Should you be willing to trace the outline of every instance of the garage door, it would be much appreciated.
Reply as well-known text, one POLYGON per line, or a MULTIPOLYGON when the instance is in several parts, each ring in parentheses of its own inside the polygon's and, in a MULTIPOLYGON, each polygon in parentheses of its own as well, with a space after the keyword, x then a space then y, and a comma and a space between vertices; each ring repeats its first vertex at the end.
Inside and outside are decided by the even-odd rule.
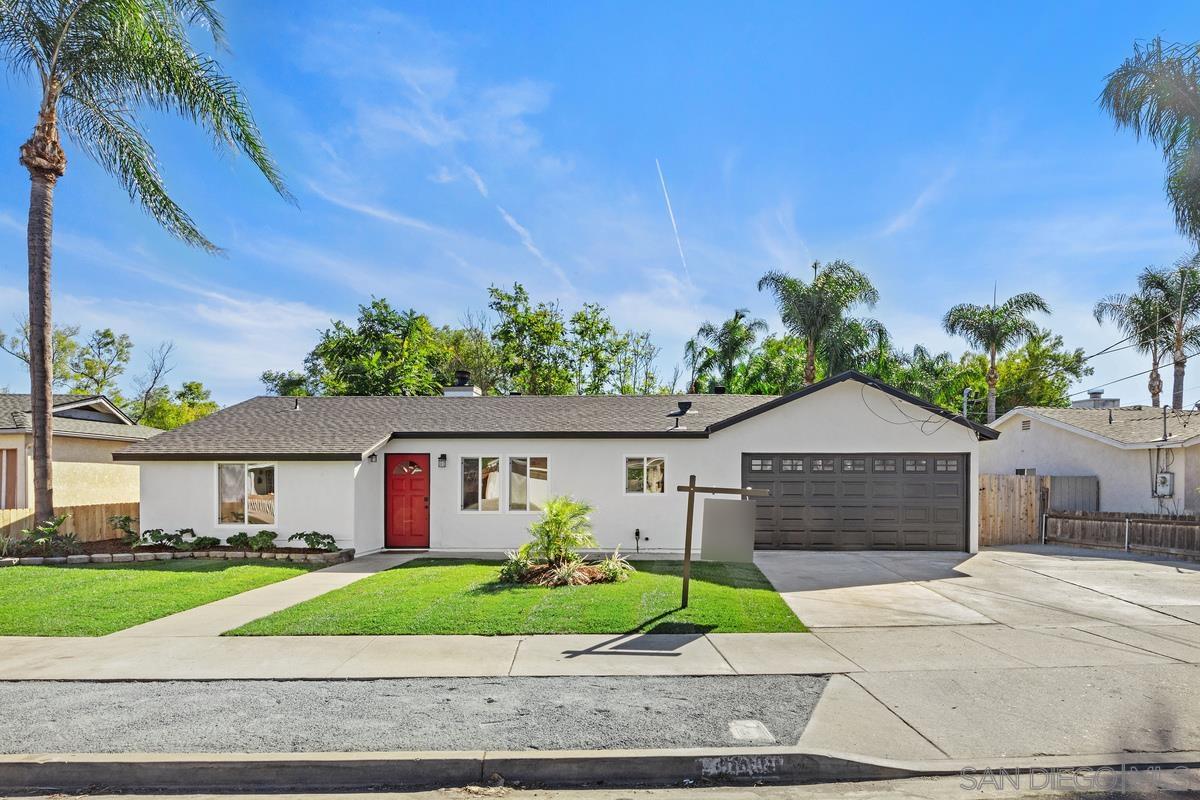
POLYGON ((857 454, 749 453, 742 456, 743 485, 771 490, 770 498, 757 498, 755 543, 757 548, 951 550, 967 550, 967 456, 963 454, 857 454))

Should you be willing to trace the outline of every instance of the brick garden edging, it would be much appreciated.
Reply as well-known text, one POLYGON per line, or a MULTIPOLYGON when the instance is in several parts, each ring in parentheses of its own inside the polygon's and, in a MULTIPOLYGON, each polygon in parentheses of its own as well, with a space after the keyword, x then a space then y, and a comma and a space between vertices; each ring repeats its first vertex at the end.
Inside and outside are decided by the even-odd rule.
POLYGON ((351 561, 356 553, 354 547, 325 553, 296 553, 280 552, 260 553, 252 551, 201 551, 145 552, 106 554, 84 554, 55 557, 0 558, 0 566, 71 565, 90 563, 120 563, 193 558, 282 560, 297 562, 333 564, 351 561))

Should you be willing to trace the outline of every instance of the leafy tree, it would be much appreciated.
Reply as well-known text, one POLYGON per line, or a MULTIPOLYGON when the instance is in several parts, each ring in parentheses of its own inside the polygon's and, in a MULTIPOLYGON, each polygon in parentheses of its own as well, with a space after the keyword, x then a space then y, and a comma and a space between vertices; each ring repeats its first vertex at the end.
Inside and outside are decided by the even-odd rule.
POLYGON ((1184 408, 1184 381, 1188 357, 1187 351, 1200 345, 1200 327, 1197 323, 1200 318, 1200 254, 1178 261, 1173 269, 1146 268, 1139 276, 1139 291, 1160 297, 1166 309, 1165 317, 1173 360, 1172 407, 1176 409, 1184 408))
POLYGON ((707 321, 699 327, 694 341, 703 354, 697 364, 698 373, 703 374, 714 370, 722 385, 729 387, 733 383, 737 366, 753 352, 758 336, 768 330, 767 323, 761 319, 749 319, 749 309, 739 308, 734 311, 732 316, 718 325, 707 321))
POLYGON ((615 355, 613 372, 615 385, 611 387, 612 391, 619 394, 646 394, 665 393, 669 391, 668 387, 659 385, 657 375, 654 370, 654 365, 660 353, 660 348, 653 343, 651 333, 647 331, 641 332, 630 330, 620 336, 618 342, 619 347, 615 355))
POLYGON ((996 420, 996 388, 999 377, 996 367, 997 354, 1034 336, 1039 330, 1027 315, 1036 312, 1049 313, 1049 306, 1039 295, 1029 292, 1016 295, 999 305, 994 298, 992 305, 960 304, 952 307, 944 317, 943 326, 948 333, 963 337, 973 347, 984 350, 989 360, 989 367, 986 374, 987 392, 987 423, 996 420))
POLYGON ((594 303, 587 303, 570 318, 568 350, 575 393, 581 395, 595 395, 605 393, 612 384, 618 357, 627 344, 626 340, 620 335, 603 307, 594 303))
POLYGON ((765 338, 758 349, 743 363, 739 365, 730 387, 731 391, 749 394, 786 394, 799 390, 805 384, 803 379, 806 360, 805 343, 798 337, 787 335, 780 336, 770 335, 765 338))
POLYGON ((188 381, 183 383, 179 390, 172 392, 165 385, 155 389, 146 404, 146 410, 139 420, 139 424, 166 430, 174 429, 207 416, 218 410, 218 404, 211 399, 211 392, 198 381, 188 381))
POLYGON ((94 331, 77 349, 69 362, 72 383, 71 388, 72 393, 86 395, 106 395, 120 405, 123 400, 116 380, 124 373, 132 355, 133 343, 126 333, 117 334, 110 327, 94 331))
MULTIPOLYGON (((55 325, 53 329, 52 342, 52 365, 51 369, 52 385, 57 387, 66 385, 72 379, 72 372, 70 368, 70 361, 78 348, 77 338, 80 331, 79 326, 69 325, 63 326, 55 325)), ((0 349, 28 364, 30 360, 29 340, 30 328, 28 317, 19 320, 15 333, 6 335, 0 330, 0 349)))
POLYGON ((806 386, 816 380, 817 356, 818 348, 826 343, 830 332, 842 325, 847 312, 858 306, 873 307, 878 300, 878 292, 865 274, 847 262, 839 260, 823 264, 815 261, 812 266, 813 276, 809 283, 779 271, 767 272, 758 282, 759 292, 769 288, 775 296, 782 322, 787 330, 804 341, 806 358, 804 380, 806 386))
POLYGON ((934 353, 921 345, 915 345, 911 352, 893 352, 894 365, 886 380, 897 388, 950 410, 959 411, 963 386, 967 383, 962 365, 948 352, 934 353))
POLYGON ((511 293, 494 286, 489 289, 489 308, 499 316, 492 335, 499 352, 505 381, 509 390, 524 394, 549 395, 571 393, 573 386, 566 344, 566 326, 558 305, 543 303, 533 304, 526 289, 520 283, 514 283, 511 293))
POLYGON ((1099 324, 1106 320, 1112 321, 1140 352, 1150 356, 1151 364, 1148 381, 1148 389, 1153 407, 1159 407, 1163 383, 1159 370, 1160 362, 1163 356, 1171 352, 1174 342, 1172 319, 1174 315, 1167 303, 1164 295, 1152 286, 1144 286, 1134 294, 1115 293, 1097 302, 1094 308, 1094 316, 1099 324))
POLYGON ((268 370, 261 373, 260 380, 266 388, 268 394, 280 396, 306 396, 311 394, 308 383, 308 377, 303 373, 294 370, 286 371, 274 371, 268 370))
POLYGON ((209 0, 0 0, 0 50, 14 73, 23 77, 36 76, 41 94, 32 136, 21 146, 19 159, 31 178, 27 237, 30 333, 28 346, 32 403, 35 522, 53 518, 51 413, 53 373, 50 289, 51 285, 53 194, 57 181, 65 174, 67 159, 61 143, 60 125, 78 147, 118 180, 132 198, 169 232, 185 242, 209 250, 217 249, 165 190, 153 148, 144 137, 136 114, 141 108, 174 112, 206 129, 218 147, 242 151, 278 192, 287 195, 280 174, 269 156, 239 86, 221 72, 219 64, 193 47, 189 32, 194 24, 207 28, 219 46, 223 37, 222 21, 209 0))
POLYGON ((458 328, 442 328, 439 334, 446 357, 444 384, 451 380, 454 372, 464 370, 470 373, 473 382, 485 395, 497 392, 504 378, 500 354, 493 340, 493 325, 485 314, 468 312, 458 328))
POLYGON ((425 395, 437 393, 441 385, 438 368, 446 359, 437 332, 427 318, 413 310, 398 312, 385 299, 373 298, 369 305, 360 305, 356 326, 352 328, 339 320, 326 330, 305 360, 308 386, 325 395, 425 395))
MULTIPOLYGON (((1093 372, 1082 349, 1069 350, 1065 348, 1062 337, 1047 330, 1035 328, 1020 346, 1005 353, 996 364, 998 409, 1001 414, 1019 406, 1067 407, 1070 403, 1069 388, 1072 382, 1080 380, 1093 372)), ((977 393, 989 386, 988 377, 992 369, 989 355, 981 354, 964 354, 961 362, 963 383, 977 393)), ((989 415, 993 407, 989 404, 989 415)))
POLYGON ((1133 54, 1108 76, 1100 98, 1101 107, 1111 114, 1118 128, 1130 128, 1139 139, 1144 137, 1160 147, 1166 163, 1166 190, 1179 230, 1194 241, 1200 241, 1200 44, 1165 44, 1159 36, 1144 44, 1135 44, 1133 54))

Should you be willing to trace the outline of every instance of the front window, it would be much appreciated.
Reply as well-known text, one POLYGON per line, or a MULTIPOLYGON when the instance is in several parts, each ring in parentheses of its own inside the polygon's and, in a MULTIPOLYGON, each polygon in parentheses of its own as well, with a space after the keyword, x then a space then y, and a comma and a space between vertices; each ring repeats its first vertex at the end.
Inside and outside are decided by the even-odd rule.
POLYGON ((275 465, 265 464, 231 463, 218 465, 218 524, 274 525, 276 521, 275 465))
POLYGON ((499 511, 501 490, 500 457, 464 457, 462 461, 461 482, 461 508, 465 511, 499 511))
POLYGON ((515 511, 541 511, 549 496, 549 480, 548 459, 544 457, 509 457, 509 509, 515 511))
POLYGON ((662 494, 665 490, 665 457, 627 457, 625 470, 626 488, 626 493, 641 494, 662 494))

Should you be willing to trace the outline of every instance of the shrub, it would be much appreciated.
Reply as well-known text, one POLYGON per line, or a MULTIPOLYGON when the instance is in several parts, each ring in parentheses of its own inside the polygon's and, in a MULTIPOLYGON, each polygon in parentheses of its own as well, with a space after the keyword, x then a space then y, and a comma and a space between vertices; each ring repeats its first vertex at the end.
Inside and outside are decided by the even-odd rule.
POLYGON ((501 582, 510 583, 516 583, 525 581, 533 565, 530 559, 518 551, 510 551, 506 553, 506 558, 500 567, 499 578, 501 582))
POLYGON ((209 550, 219 546, 221 542, 219 538, 210 536, 196 536, 189 544, 189 549, 196 550, 209 550))
POLYGON ((54 557, 82 552, 82 547, 75 533, 61 533, 60 529, 67 519, 67 515, 60 515, 49 520, 44 521, 32 529, 25 529, 21 531, 24 541, 24 545, 32 552, 38 552, 47 557, 54 557))
POLYGON ((579 560, 578 548, 597 545, 591 533, 590 513, 593 509, 590 504, 565 496, 550 498, 545 504, 541 518, 529 526, 533 539, 520 548, 520 555, 534 561, 542 561, 553 568, 569 561, 579 560))
POLYGON ((278 535, 275 531, 263 530, 258 532, 249 538, 249 545, 255 552, 261 552, 273 548, 278 535))
POLYGON ((175 549, 187 549, 182 532, 178 531, 168 533, 162 529, 147 529, 142 532, 141 539, 133 546, 165 546, 175 549))
POLYGON ((249 535, 245 532, 241 532, 227 537, 226 542, 229 546, 236 549, 247 550, 252 547, 249 535))
POLYGON ((321 533, 317 531, 303 531, 290 535, 287 541, 291 542, 298 541, 302 541, 307 548, 332 552, 339 549, 335 539, 332 535, 321 533))
POLYGON ((620 582, 627 579, 629 573, 636 570, 625 557, 619 554, 619 544, 610 556, 601 560, 595 564, 595 568, 605 582, 620 582))
POLYGON ((17 557, 23 556, 28 549, 27 543, 18 538, 0 537, 0 558, 17 557))
POLYGON ((124 536, 120 537, 124 544, 131 547, 136 545, 140 540, 140 535, 137 530, 136 525, 137 519, 130 515, 115 515, 108 518, 108 523, 112 529, 122 532, 124 536))
POLYGON ((593 576, 582 559, 577 557, 564 560, 550 567, 545 576, 545 582, 552 586, 581 585, 591 583, 593 576))

